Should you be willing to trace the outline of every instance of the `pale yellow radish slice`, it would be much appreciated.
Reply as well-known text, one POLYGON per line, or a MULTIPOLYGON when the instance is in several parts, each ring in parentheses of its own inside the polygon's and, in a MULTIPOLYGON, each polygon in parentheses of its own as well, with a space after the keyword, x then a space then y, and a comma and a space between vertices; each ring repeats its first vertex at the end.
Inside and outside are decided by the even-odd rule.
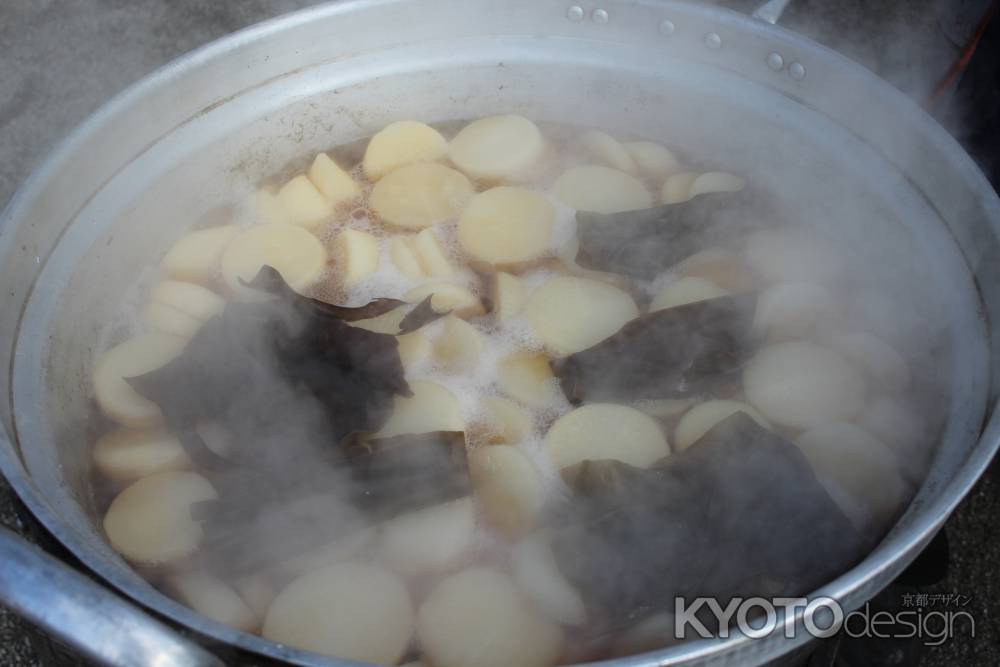
POLYGON ((187 557, 196 551, 202 539, 202 525, 191 516, 192 506, 200 502, 215 499, 216 493, 211 484, 199 474, 186 471, 165 471, 144 478, 127 487, 112 502, 102 523, 112 547, 130 561, 150 565, 162 565, 187 557))
POLYGON ((160 472, 172 470, 183 470, 191 467, 191 462, 182 446, 175 436, 158 429, 119 429, 105 434, 98 439, 93 450, 93 460, 98 471, 106 478, 118 481, 132 481, 160 472))
POLYGON ((683 277, 668 284, 658 292, 650 304, 649 311, 652 312, 729 295, 727 291, 705 279, 696 277, 683 277))
POLYGON ((558 398, 558 389, 548 359, 545 355, 528 352, 520 352, 502 358, 497 365, 497 383, 502 391, 513 398, 527 405, 541 408, 551 406, 558 398))
POLYGON ((475 528, 475 513, 472 499, 468 497, 404 514, 388 521, 382 527, 376 547, 376 552, 381 562, 394 571, 404 576, 426 575, 444 572, 458 564, 472 548, 475 528))
POLYGON ((414 252, 422 274, 431 277, 449 277, 455 275, 455 270, 451 264, 436 234, 430 229, 424 229, 409 241, 414 252))
POLYGON ((466 176, 455 170, 436 163, 421 162, 407 165, 390 172, 373 187, 369 201, 371 208, 385 223, 404 228, 415 229, 425 228, 457 216, 465 206, 474 193, 472 185, 466 176))
POLYGON ((524 314, 536 334, 554 354, 564 356, 589 348, 615 333, 626 323, 638 316, 639 312, 634 300, 626 292, 606 283, 577 277, 561 276, 548 280, 531 295, 525 308, 524 314))
POLYGON ((827 348, 811 342, 792 341, 772 345, 761 349, 747 364, 743 377, 746 400, 771 421, 786 427, 804 429, 835 421, 851 419, 863 409, 865 400, 865 382, 863 376, 838 354, 827 348))
POLYGON ((809 282, 829 287, 845 269, 843 259, 832 243, 806 228, 776 228, 755 232, 748 237, 746 244, 746 258, 749 266, 768 281, 777 282, 809 282))
POLYGON ((425 654, 436 667, 548 667, 556 663, 562 651, 563 639, 560 628, 543 617, 518 590, 510 577, 493 568, 473 567, 446 578, 435 587, 419 609, 417 623, 417 636, 425 654))
POLYGON ((472 177, 489 179, 516 178, 523 175, 541 158, 544 151, 544 144, 541 133, 536 125, 526 118, 515 115, 498 115, 474 121, 467 125, 452 139, 449 150, 449 159, 461 170, 472 177))
POLYGON ((540 193, 520 187, 502 186, 490 189, 473 197, 459 219, 458 226, 458 239, 463 250, 472 260, 494 266, 517 265, 537 259, 546 253, 549 248, 555 216, 555 210, 548 200, 540 193))
POLYGON ((626 172, 633 173, 638 169, 630 153, 620 142, 610 135, 600 130, 588 130, 579 137, 578 144, 587 155, 597 161, 615 169, 626 172))
POLYGON ((390 572, 372 565, 357 563, 341 563, 311 572, 295 580, 278 594, 267 613, 261 633, 264 638, 297 648, 344 660, 390 665, 395 664, 402 658, 413 634, 415 616, 412 602, 404 583, 390 572))
POLYGON ((297 175, 278 190, 277 197, 287 215, 290 223, 312 229, 317 227, 334 212, 330 203, 310 180, 304 175, 297 175))
POLYGON ((527 413, 513 401, 500 397, 491 396, 482 399, 481 406, 485 414, 486 428, 489 435, 488 441, 495 444, 497 443, 516 444, 528 438, 532 432, 532 422, 527 413))
POLYGON ((515 545, 512 551, 512 572, 514 580, 520 591, 532 600, 541 612, 558 623, 574 626, 585 624, 587 615, 584 603, 580 594, 566 579, 559 570, 557 563, 549 545, 543 536, 536 534, 522 540, 515 545))
POLYGON ((234 589, 214 575, 203 570, 193 570, 170 574, 166 580, 167 588, 184 604, 206 617, 244 632, 253 632, 259 627, 260 619, 234 589))
POLYGON ((366 551, 373 543, 377 535, 377 529, 372 526, 368 526, 296 555, 286 560, 276 567, 277 573, 287 577, 296 577, 339 563, 361 559, 366 551))
POLYGON ((903 356, 890 345, 880 338, 866 332, 858 332, 831 336, 829 345, 888 391, 903 391, 910 385, 911 375, 909 365, 903 356))
POLYGON ((662 204, 669 204, 682 203, 691 199, 691 189, 699 174, 688 172, 674 173, 667 177, 661 190, 660 196, 662 204))
POLYGON ((769 422, 755 408, 744 402, 732 400, 711 400, 700 404, 685 412, 677 424, 674 432, 673 445, 675 451, 680 451, 688 448, 696 442, 716 425, 737 412, 745 413, 765 428, 770 428, 769 422))
POLYGON ((372 181, 376 181, 395 168, 414 162, 431 162, 437 160, 447 154, 449 147, 447 140, 438 131, 426 124, 415 121, 398 121, 387 126, 372 137, 367 147, 363 160, 363 169, 366 177, 372 181))
POLYGON ((504 272, 498 272, 493 275, 491 285, 491 291, 493 306, 493 312, 500 322, 508 321, 522 311, 526 298, 526 291, 520 278, 512 274, 504 272))
POLYGON ((181 311, 198 320, 204 321, 222 312, 226 302, 221 296, 199 284, 180 281, 166 280, 159 283, 150 293, 150 300, 162 303, 181 311))
POLYGON ((436 338, 433 343, 433 351, 436 361, 446 370, 452 372, 462 372, 470 370, 476 367, 483 352, 484 344, 482 336, 476 328, 467 322, 453 315, 449 315, 443 320, 440 334, 436 338))
POLYGON ((240 578, 233 582, 233 588, 242 600, 258 620, 258 625, 262 621, 278 592, 272 580, 267 576, 259 573, 240 578))
POLYGON ((401 323, 410 310, 410 308, 400 306, 375 317, 356 321, 348 324, 353 326, 377 333, 381 333, 395 335, 399 333, 401 323))
POLYGON ((318 153, 307 174, 308 178, 315 187, 332 206, 336 207, 361 197, 362 190, 359 184, 343 169, 325 153, 318 153))
POLYGON ((666 179, 670 174, 680 170, 680 163, 671 151, 658 143, 647 141, 638 141, 636 142, 626 142, 622 144, 642 173, 648 177, 658 180, 666 179))
POLYGON ((161 267, 169 276, 178 280, 200 283, 208 283, 214 280, 219 273, 222 251, 239 232, 237 225, 225 225, 197 230, 189 233, 177 240, 161 261, 161 267))
POLYGON ((354 229, 344 229, 334 239, 332 257, 335 266, 339 270, 342 281, 347 288, 355 285, 375 272, 378 268, 379 254, 378 240, 372 235, 366 232, 354 229))
POLYGON ((487 519, 502 532, 508 535, 518 535, 529 531, 538 521, 544 502, 544 489, 539 472, 529 458, 514 446, 500 444, 475 448, 468 454, 469 468, 479 502, 487 519))
POLYGON ((427 433, 438 431, 464 431, 464 423, 460 404, 453 393, 439 384, 424 380, 416 380, 408 383, 414 395, 407 397, 397 396, 394 401, 393 413, 376 436, 385 438, 405 434, 427 433))
POLYGON ((836 316, 836 306, 832 295, 826 288, 812 283, 794 282, 773 284, 760 293, 752 327, 757 334, 773 340, 783 340, 806 337, 825 324, 830 324, 836 316))
POLYGON ((557 468, 562 469, 586 460, 618 460, 637 467, 647 467, 670 454, 670 449, 666 438, 656 421, 642 412, 630 407, 612 404, 589 404, 576 409, 563 416, 552 425, 545 440, 548 453, 557 468))
POLYGON ((125 379, 139 376, 164 366, 181 353, 185 344, 185 338, 161 333, 146 333, 124 342, 107 351, 95 365, 93 373, 93 382, 96 400, 102 411, 117 422, 128 426, 143 427, 157 424, 163 418, 156 404, 137 393, 125 379))
POLYGON ((552 186, 552 190, 556 197, 569 207, 579 210, 608 214, 638 209, 649 208, 653 204, 652 197, 642 182, 630 174, 608 167, 592 165, 570 168, 559 177, 552 186))
POLYGON ((292 225, 270 224, 250 228, 234 239, 222 254, 222 275, 228 287, 236 294, 245 298, 260 298, 260 293, 243 284, 252 281, 263 266, 267 265, 278 271, 286 282, 295 290, 302 290, 315 281, 325 269, 327 256, 322 243, 312 234, 303 228, 292 225))
POLYGON ((273 188, 265 187, 257 191, 255 198, 255 208, 256 216, 259 222, 265 224, 292 224, 292 219, 290 213, 285 209, 284 205, 273 188))
POLYGON ((696 399, 646 399, 635 402, 634 407, 646 414, 652 417, 660 419, 670 418, 679 416, 689 409, 696 403, 696 399))
POLYGON ((141 318, 143 323, 149 330, 179 337, 185 339, 190 339, 202 327, 203 322, 177 309, 159 302, 154 301, 146 305, 141 312, 141 318))
POLYGON ((744 178, 727 172, 707 172, 699 175, 691 184, 688 194, 691 198, 704 194, 727 192, 738 192, 743 190, 746 186, 746 182, 744 178))
POLYGON ((418 280, 424 277, 424 273, 415 250, 410 239, 403 237, 395 237, 390 243, 390 256, 395 266, 402 274, 411 279, 418 280))
POLYGON ((431 307, 438 313, 450 312, 462 318, 478 317, 486 312, 480 300, 466 287, 451 283, 436 282, 422 284, 405 293, 404 300, 410 303, 420 303, 429 296, 431 297, 431 307))
POLYGON ((732 251, 724 248, 709 248, 698 252, 684 260, 674 267, 674 272, 683 277, 695 277, 704 279, 732 293, 746 290, 753 286, 754 278, 748 269, 744 266, 740 257, 732 251))
POLYGON ((418 330, 397 337, 398 351, 401 362, 405 370, 409 371, 418 365, 430 358, 434 349, 430 340, 423 332, 418 330))
POLYGON ((901 508, 908 491, 899 470, 898 460, 891 450, 862 429, 844 422, 833 422, 808 431, 796 439, 795 443, 807 458, 820 479, 830 490, 835 499, 840 501, 845 512, 860 527, 890 518, 901 508), (853 503, 843 503, 839 491, 845 492, 853 503))

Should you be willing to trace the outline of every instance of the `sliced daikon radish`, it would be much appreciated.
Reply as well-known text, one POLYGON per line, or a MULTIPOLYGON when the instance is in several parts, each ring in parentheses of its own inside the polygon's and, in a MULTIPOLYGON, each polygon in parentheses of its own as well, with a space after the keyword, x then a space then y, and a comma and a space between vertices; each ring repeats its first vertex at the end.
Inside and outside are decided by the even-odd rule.
POLYGON ((424 277, 424 273, 415 250, 410 239, 403 237, 397 237, 392 239, 390 246, 390 256, 397 269, 407 277, 414 280, 418 280, 424 277))
POLYGON ((746 182, 744 178, 727 172, 708 172, 699 175, 691 184, 688 194, 691 198, 704 194, 723 192, 738 192, 743 190, 746 186, 746 182))
POLYGON ((521 352, 505 357, 497 363, 497 382, 502 391, 513 398, 527 405, 535 407, 549 407, 558 399, 558 390, 547 356, 529 352, 521 352))
POLYGON ((634 407, 646 414, 652 417, 660 419, 675 417, 679 416, 689 409, 696 403, 696 399, 646 399, 635 402, 634 407))
POLYGON ((660 194, 662 204, 669 204, 681 203, 692 199, 691 189, 699 174, 688 172, 682 172, 669 175, 665 181, 660 194))
POLYGON ((705 279, 696 277, 683 277, 668 284, 653 298, 648 311, 653 312, 705 300, 726 296, 730 293, 705 279))
POLYGON ((227 285, 234 293, 247 298, 259 298, 259 293, 244 285, 256 277, 261 267, 266 265, 274 268, 293 289, 300 290, 314 282, 326 267, 326 252, 321 242, 307 230, 293 225, 269 224, 250 228, 235 238, 224 251, 222 259, 222 275, 227 285))
POLYGON ((493 312, 499 321, 508 321, 523 309, 526 297, 525 289, 521 279, 514 275, 503 272, 498 272, 493 275, 491 286, 491 292, 493 304, 493 312))
POLYGON ((333 241, 333 260, 335 265, 339 270, 345 286, 349 287, 356 284, 376 271, 378 267, 379 255, 379 249, 378 240, 369 233, 354 229, 343 229, 333 241))
POLYGON ((588 130, 579 137, 579 145, 589 156, 615 169, 625 172, 633 173, 637 170, 635 162, 630 153, 622 144, 609 134, 598 130, 588 130))
POLYGON ((750 268, 769 281, 806 282, 829 286, 843 270, 843 260, 832 244, 810 230, 799 228, 776 228, 755 232, 748 237, 746 247, 746 257, 750 268))
POLYGON ((154 301, 146 305, 141 312, 141 318, 146 327, 150 330, 179 337, 185 339, 191 339, 201 326, 203 322, 177 309, 159 302, 154 301))
POLYGON ((150 430, 119 429, 105 434, 98 439, 93 450, 93 458, 96 468, 104 477, 114 480, 136 480, 160 472, 174 470, 183 470, 191 467, 191 462, 182 446, 175 436, 158 429, 150 430))
POLYGON ((463 128, 451 141, 448 157, 457 167, 474 178, 497 179, 522 176, 541 158, 544 151, 544 144, 541 133, 536 125, 526 118, 515 115, 498 115, 474 121, 463 128))
POLYGON ((649 208, 653 203, 651 195, 640 181, 630 174, 607 167, 599 166, 581 166, 572 168, 562 174, 552 186, 553 193, 566 205, 579 210, 608 214, 638 209, 649 208))
POLYGON ((285 576, 295 577, 339 563, 361 559, 363 554, 373 542, 377 534, 376 528, 370 526, 348 534, 333 541, 308 550, 283 562, 276 568, 278 573, 285 576))
POLYGON ((760 350, 745 368, 743 378, 747 401, 772 421, 784 426, 803 429, 829 422, 850 419, 862 410, 865 399, 865 382, 861 374, 839 355, 830 349, 810 342, 793 341, 771 345, 760 350))
POLYGON ((176 241, 161 261, 161 267, 170 277, 180 280, 201 283, 209 283, 217 277, 223 250, 239 231, 237 225, 225 225, 197 230, 187 234, 176 241))
POLYGON ((512 571, 514 580, 520 591, 532 600, 541 612, 553 620, 566 625, 582 625, 586 620, 586 610, 581 595, 566 579, 561 573, 548 543, 542 535, 536 534, 521 540, 512 550, 512 571))
POLYGON ((195 423, 195 431, 197 435, 201 437, 206 447, 214 453, 225 457, 233 452, 234 442, 234 435, 221 424, 213 420, 205 419, 201 419, 195 423))
POLYGON ((410 309, 403 307, 399 307, 375 317, 362 320, 358 320, 349 324, 353 326, 377 333, 381 333, 395 335, 399 333, 400 329, 400 325, 402 321, 408 313, 410 309))
POLYGON ((413 394, 409 397, 395 396, 393 411, 390 417, 378 433, 378 437, 386 438, 404 434, 428 433, 438 431, 464 431, 464 424, 460 404, 453 393, 438 383, 422 380, 408 382, 413 394))
POLYGON ((475 513, 472 499, 467 497, 447 503, 404 514, 394 518, 384 524, 376 546, 379 559, 394 571, 404 576, 413 576, 440 573, 453 567, 465 557, 473 545, 475 525, 475 513))
POLYGON ((771 428, 769 423, 758 410, 746 403, 732 400, 710 400, 693 407, 682 416, 677 425, 674 432, 673 446, 676 451, 686 449, 695 443, 714 426, 737 412, 743 412, 752 418, 759 424, 765 428, 771 428))
POLYGON ((828 486, 832 482, 837 488, 831 489, 831 494, 837 500, 839 490, 846 492, 857 505, 842 504, 842 508, 859 527, 890 518, 900 509, 909 491, 901 476, 896 456, 882 443, 858 427, 844 422, 832 422, 808 431, 794 441, 809 461, 821 482, 828 486))
POLYGON ((753 285, 754 277, 742 263, 741 259, 733 252, 724 248, 709 248, 698 252, 684 260, 674 267, 674 272, 684 277, 695 277, 704 279, 732 293, 745 290, 753 285))
POLYGON ((505 266, 521 264, 541 257, 549 248, 555 216, 555 210, 546 198, 540 193, 520 187, 500 186, 474 196, 458 220, 458 239, 463 250, 475 261, 494 266, 505 266))
POLYGON ((448 277, 455 274, 455 270, 448 259, 435 233, 430 229, 424 229, 415 236, 410 242, 412 248, 416 255, 416 258, 423 275, 435 277, 448 277))
POLYGON ((448 153, 449 147, 447 140, 435 129, 423 123, 415 121, 398 121, 387 126, 372 137, 367 147, 363 161, 363 169, 366 177, 372 181, 376 181, 395 168, 414 162, 434 162, 448 153))
POLYGON ((546 437, 547 450, 556 467, 562 469, 585 460, 618 460, 637 467, 647 467, 671 453, 667 440, 656 421, 639 410, 625 406, 610 404, 589 404, 576 409, 563 416, 552 425, 546 437))
POLYGON ((147 333, 124 342, 107 351, 94 367, 93 382, 96 400, 102 411, 117 422, 128 426, 141 427, 155 425, 161 420, 161 413, 156 404, 137 393, 125 379, 139 376, 157 369, 165 365, 181 353, 186 339, 162 333, 147 333))
POLYGON ((415 611, 404 583, 391 573, 373 565, 357 563, 340 563, 306 574, 294 581, 278 594, 267 613, 261 633, 264 638, 297 648, 345 660, 388 665, 396 664, 403 656, 413 633, 415 611))
POLYGON ((470 472, 476 491, 477 496, 487 519, 506 535, 517 535, 528 531, 536 524, 544 502, 544 489, 539 472, 529 458, 516 448, 508 444, 477 447, 468 454, 470 472))
POLYGON ((202 525, 191 517, 193 504, 217 498, 216 493, 209 481, 197 473, 184 471, 165 471, 143 478, 124 489, 112 502, 104 519, 104 529, 113 548, 131 561, 151 565, 166 564, 188 556, 196 551, 202 538, 202 525))
POLYGON ((784 340, 809 336, 819 327, 832 321, 836 315, 836 307, 833 297, 826 288, 815 284, 802 282, 775 283, 767 288, 759 295, 753 323, 754 332, 773 340, 784 340))
POLYGON ((300 175, 293 178, 278 190, 277 197, 289 217, 289 222, 309 228, 315 228, 333 213, 332 205, 305 175, 300 175))
POLYGON ((400 167, 383 177, 373 188, 369 200, 371 207, 386 223, 400 227, 414 229, 428 227, 456 216, 464 208, 474 191, 471 182, 461 173, 440 164, 421 162, 400 167))
POLYGON ((658 143, 647 141, 639 141, 635 142, 626 142, 622 144, 638 167, 641 172, 647 176, 659 180, 666 179, 670 174, 680 170, 680 163, 671 151, 658 143))
POLYGON ((325 153, 318 153, 307 174, 308 178, 331 205, 335 207, 361 197, 362 190, 358 183, 343 169, 338 165, 325 153))
POLYGON ((258 624, 265 616, 278 592, 269 577, 262 574, 255 574, 238 579, 233 582, 233 587, 245 604, 253 613, 258 620, 258 624))
POLYGON ((450 312, 462 318, 470 318, 484 314, 485 310, 480 300, 468 288, 452 283, 437 282, 422 284, 412 289, 404 295, 404 300, 410 303, 419 303, 431 295, 431 307, 438 313, 450 312))
POLYGON ((417 635, 425 654, 436 667, 548 667, 556 663, 562 651, 563 639, 559 627, 545 619, 518 590, 510 577, 493 568, 473 567, 444 579, 434 588, 418 611, 417 635))
POLYGON ((481 402, 481 406, 486 414, 486 426, 489 433, 489 443, 499 443, 516 444, 528 438, 532 431, 532 421, 522 408, 512 401, 501 397, 484 397, 481 402))
POLYGON ((214 620, 244 632, 254 632, 259 626, 259 618, 234 589, 217 577, 203 570, 193 570, 169 575, 166 582, 168 589, 176 595, 177 599, 200 614, 214 620))
POLYGON ((831 336, 829 345, 888 391, 903 391, 909 386, 911 378, 909 366, 903 356, 887 343, 874 335, 862 332, 831 336))
POLYGON ((927 422, 925 418, 916 408, 900 398, 882 395, 871 400, 862 415, 859 424, 864 429, 896 452, 904 463, 923 447, 928 442, 927 422))
POLYGON ((270 187, 260 188, 256 194, 255 201, 256 217, 264 224, 291 224, 291 217, 274 190, 270 187))
POLYGON ((468 371, 477 365, 484 349, 484 343, 481 335, 475 327, 452 314, 443 319, 441 332, 434 341, 433 346, 434 355, 439 364, 446 370, 454 372, 468 371))
POLYGON ((214 292, 200 285, 194 283, 170 280, 161 281, 151 292, 150 297, 151 301, 159 302, 177 309, 198 320, 204 321, 222 312, 225 306, 225 300, 214 292))
POLYGON ((531 295, 525 308, 525 315, 536 334, 551 351, 558 355, 568 355, 589 348, 613 334, 626 323, 638 316, 639 311, 631 296, 616 287, 602 282, 577 277, 561 276, 548 280, 531 295))
POLYGON ((419 364, 430 358, 434 348, 430 340, 423 332, 418 330, 397 337, 398 351, 401 362, 405 370, 409 371, 419 364))

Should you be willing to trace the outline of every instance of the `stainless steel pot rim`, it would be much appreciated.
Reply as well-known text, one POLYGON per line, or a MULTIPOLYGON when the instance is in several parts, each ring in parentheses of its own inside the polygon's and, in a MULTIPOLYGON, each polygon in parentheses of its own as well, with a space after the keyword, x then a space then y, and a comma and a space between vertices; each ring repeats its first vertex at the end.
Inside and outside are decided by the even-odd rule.
MULTIPOLYGON (((21 211, 29 208, 29 202, 45 196, 45 185, 98 128, 112 124, 152 90, 167 88, 189 70, 216 59, 238 47, 302 24, 376 6, 400 4, 408 0, 349 0, 310 8, 252 26, 200 48, 164 66, 113 98, 63 140, 13 197, 0 218, 0 251, 13 242, 12 235, 4 232, 21 211)), ((92 571, 144 607, 204 635, 260 654, 301 665, 350 664, 291 649, 204 618, 163 595, 149 599, 148 594, 122 578, 107 563, 95 557, 75 534, 62 529, 63 520, 52 508, 27 474, 16 450, 17 433, 0 451, 0 469, 33 514, 92 571)), ((655 2, 648 0, 639 4, 654 8, 675 21, 687 15, 716 22, 719 26, 751 31, 774 45, 820 53, 836 62, 860 82, 878 88, 908 119, 923 129, 936 146, 947 148, 965 177, 978 183, 987 200, 984 208, 1000 211, 1000 201, 978 168, 939 124, 905 97, 856 63, 783 28, 753 21, 738 13, 680 2, 655 2)), ((994 406, 988 423, 969 459, 938 497, 926 506, 917 531, 891 533, 877 549, 855 568, 816 592, 839 600, 880 573, 899 572, 913 556, 901 560, 893 555, 899 553, 915 554, 937 532, 1000 447, 1000 416, 994 406)), ((664 650, 614 661, 619 665, 677 664, 713 658, 722 646, 732 650, 742 647, 757 660, 777 657, 779 650, 771 643, 762 651, 753 651, 753 639, 737 636, 724 640, 703 640, 664 650)), ((1000 236, 1000 214, 989 221, 994 233, 1000 236)), ((799 633, 793 644, 801 644, 808 638, 799 633)), ((791 625, 800 617, 784 620, 791 625)))

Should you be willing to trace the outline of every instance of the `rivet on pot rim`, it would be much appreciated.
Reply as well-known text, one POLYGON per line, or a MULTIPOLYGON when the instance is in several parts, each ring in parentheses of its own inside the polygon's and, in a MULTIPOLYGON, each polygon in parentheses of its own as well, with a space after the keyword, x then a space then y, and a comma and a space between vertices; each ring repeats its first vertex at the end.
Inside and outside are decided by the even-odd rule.
POLYGON ((583 8, 577 5, 569 7, 566 14, 568 19, 574 22, 578 22, 582 20, 585 14, 583 8))
POLYGON ((806 68, 800 62, 794 62, 789 65, 789 75, 795 80, 802 80, 806 75, 806 68))
POLYGON ((777 72, 782 70, 784 66, 784 60, 780 53, 772 52, 767 55, 766 60, 768 67, 777 72))
POLYGON ((676 27, 672 21, 668 20, 663 20, 659 25, 659 32, 664 35, 669 36, 674 34, 676 27))
POLYGON ((607 24, 609 20, 609 13, 604 9, 597 8, 593 11, 592 15, 592 19, 595 23, 600 24, 607 24))
POLYGON ((722 37, 717 33, 713 32, 705 35, 704 42, 707 47, 711 49, 720 49, 722 46, 722 37))

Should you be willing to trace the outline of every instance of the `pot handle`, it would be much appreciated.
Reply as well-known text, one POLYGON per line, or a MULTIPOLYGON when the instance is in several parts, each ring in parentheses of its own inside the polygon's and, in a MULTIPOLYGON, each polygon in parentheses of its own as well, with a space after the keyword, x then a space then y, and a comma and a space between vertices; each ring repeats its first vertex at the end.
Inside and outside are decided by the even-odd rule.
POLYGON ((792 0, 770 0, 760 6, 757 10, 752 13, 752 17, 771 24, 776 24, 792 0))
POLYGON ((0 529, 0 602, 100 665, 115 667, 130 667, 136 665, 156 665, 160 667, 224 667, 224 663, 207 651, 108 591, 98 584, 7 529, 0 529))

